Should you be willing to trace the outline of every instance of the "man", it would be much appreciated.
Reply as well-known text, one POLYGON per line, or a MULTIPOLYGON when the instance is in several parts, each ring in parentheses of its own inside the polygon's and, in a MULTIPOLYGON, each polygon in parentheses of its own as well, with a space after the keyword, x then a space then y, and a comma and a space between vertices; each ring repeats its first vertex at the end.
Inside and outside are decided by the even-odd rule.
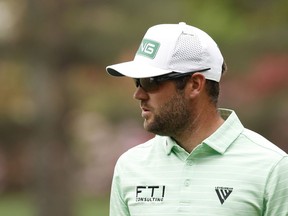
POLYGON ((133 61, 113 65, 106 68, 107 72, 114 76, 126 76, 134 79, 137 88, 134 94, 134 98, 139 100, 145 129, 156 134, 154 138, 129 150, 120 157, 115 167, 111 192, 110 211, 110 216, 157 216, 161 215, 182 216, 186 215, 209 216, 215 215, 228 216, 288 216, 288 158, 286 153, 258 134, 244 128, 234 111, 226 109, 217 109, 217 102, 219 91, 219 82, 222 74, 226 68, 221 52, 212 38, 199 29, 182 23, 177 24, 165 24, 153 26, 148 30, 143 39, 133 61))

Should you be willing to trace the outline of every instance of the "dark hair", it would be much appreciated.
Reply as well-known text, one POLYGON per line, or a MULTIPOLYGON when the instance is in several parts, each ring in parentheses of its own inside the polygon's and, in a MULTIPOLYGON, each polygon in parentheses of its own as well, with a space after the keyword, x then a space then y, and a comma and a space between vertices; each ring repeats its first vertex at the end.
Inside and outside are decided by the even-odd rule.
MULTIPOLYGON (((218 82, 211 80, 207 80, 206 78, 206 83, 205 88, 210 98, 211 104, 212 102, 215 106, 217 105, 219 96, 220 90, 219 82, 218 82)), ((179 91, 183 90, 190 76, 191 75, 187 75, 187 76, 176 79, 175 78, 176 84, 176 86, 179 91)), ((225 62, 223 62, 222 67, 222 76, 227 70, 227 66, 225 62)))
MULTIPOLYGON (((219 82, 214 81, 210 80, 206 80, 206 83, 205 87, 207 92, 210 97, 210 101, 216 106, 217 106, 220 90, 220 87, 219 82)), ((227 72, 227 66, 225 62, 223 62, 222 67, 222 72, 221 70, 222 75, 227 72)))
POLYGON ((220 87, 218 82, 211 80, 206 80, 206 83, 205 88, 210 98, 211 103, 215 105, 217 105, 220 91, 220 87))

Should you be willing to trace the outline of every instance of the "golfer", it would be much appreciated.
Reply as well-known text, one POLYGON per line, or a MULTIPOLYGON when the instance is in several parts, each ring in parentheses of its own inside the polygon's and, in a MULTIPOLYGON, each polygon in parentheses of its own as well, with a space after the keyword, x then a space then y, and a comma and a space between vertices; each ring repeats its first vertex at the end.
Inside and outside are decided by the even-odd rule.
POLYGON ((115 76, 124 76, 133 78, 136 86, 134 98, 139 101, 145 129, 155 134, 154 138, 129 150, 119 158, 115 167, 111 191, 110 210, 110 216, 228 216, 288 216, 288 159, 287 154, 262 136, 244 127, 234 111, 229 109, 219 109, 217 103, 219 92, 219 82, 222 75, 226 70, 226 66, 218 46, 208 34, 197 28, 183 23, 177 24, 162 24, 154 26, 148 29, 141 43, 133 61, 108 66, 106 69, 109 74, 115 76))

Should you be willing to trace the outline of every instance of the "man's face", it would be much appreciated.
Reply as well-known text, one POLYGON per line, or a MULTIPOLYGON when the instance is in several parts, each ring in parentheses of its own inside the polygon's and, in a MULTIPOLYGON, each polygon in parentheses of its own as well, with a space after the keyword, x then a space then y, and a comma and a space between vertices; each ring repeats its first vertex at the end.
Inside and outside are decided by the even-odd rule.
POLYGON ((144 128, 148 131, 160 135, 170 136, 172 137, 177 134, 181 133, 186 128, 190 121, 190 112, 188 108, 188 103, 185 97, 184 91, 180 91, 176 89, 176 84, 172 81, 167 81, 160 84, 158 89, 150 92, 145 91, 140 87, 138 87, 134 94, 134 98, 140 101, 140 104, 142 112, 142 116, 144 119, 144 128))

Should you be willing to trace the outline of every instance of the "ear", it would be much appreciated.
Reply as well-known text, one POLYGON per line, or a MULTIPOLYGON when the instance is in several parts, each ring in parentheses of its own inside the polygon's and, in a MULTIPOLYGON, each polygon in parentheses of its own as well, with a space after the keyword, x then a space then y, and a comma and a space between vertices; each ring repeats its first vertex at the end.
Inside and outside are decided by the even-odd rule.
POLYGON ((192 74, 190 79, 189 80, 187 84, 187 88, 188 94, 190 98, 194 98, 197 97, 203 93, 205 86, 206 80, 203 74, 199 73, 195 73, 193 74, 192 74))

